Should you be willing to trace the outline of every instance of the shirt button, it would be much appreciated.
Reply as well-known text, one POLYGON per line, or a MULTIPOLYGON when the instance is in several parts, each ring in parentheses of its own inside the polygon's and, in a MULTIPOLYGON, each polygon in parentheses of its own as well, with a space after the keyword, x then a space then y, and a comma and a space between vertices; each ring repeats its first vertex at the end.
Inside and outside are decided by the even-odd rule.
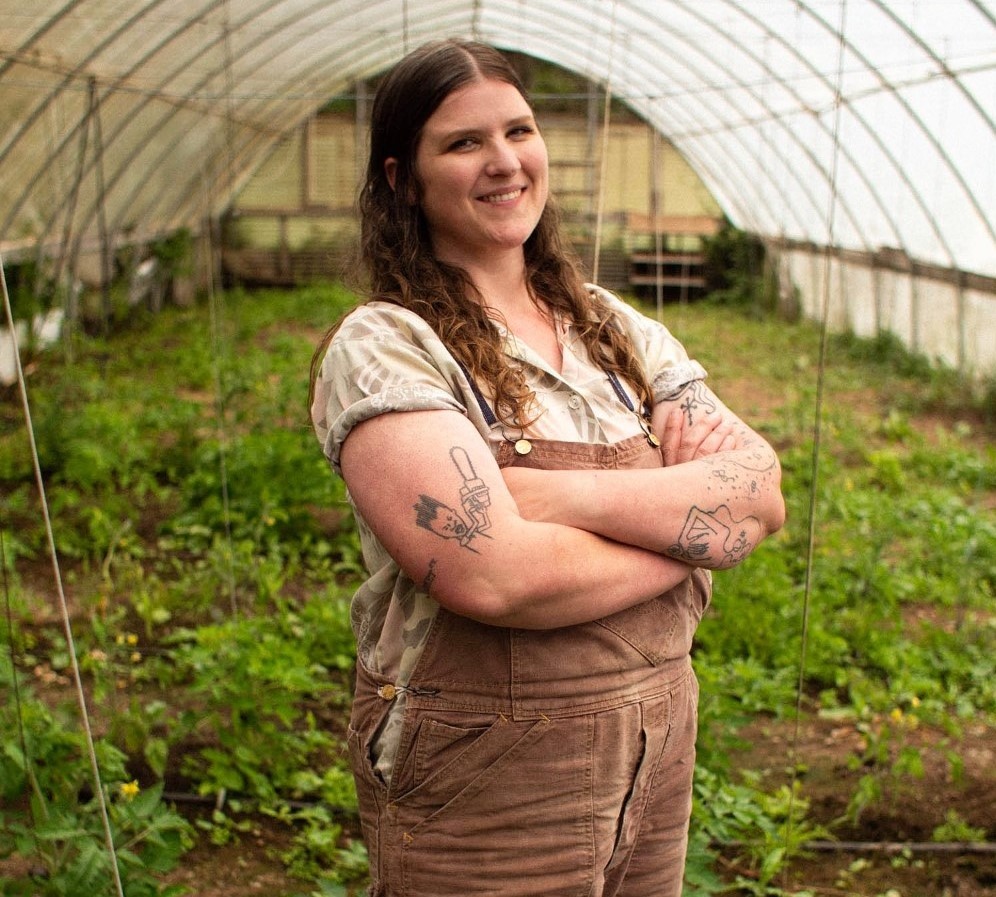
POLYGON ((567 402, 569 407, 573 410, 577 410, 581 407, 582 403, 581 397, 577 393, 572 393, 569 397, 567 402))

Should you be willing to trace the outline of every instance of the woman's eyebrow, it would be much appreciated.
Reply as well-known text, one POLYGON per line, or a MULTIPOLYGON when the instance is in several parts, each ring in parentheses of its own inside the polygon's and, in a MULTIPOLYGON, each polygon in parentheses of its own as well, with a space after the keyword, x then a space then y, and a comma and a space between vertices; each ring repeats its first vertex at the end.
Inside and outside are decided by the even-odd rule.
MULTIPOLYGON (((464 127, 455 128, 449 131, 436 135, 432 135, 434 139, 444 143, 460 137, 476 134, 488 129, 479 125, 470 124, 464 127)), ((526 124, 531 125, 535 125, 535 118, 530 114, 518 116, 505 122, 502 126, 502 130, 526 124)))

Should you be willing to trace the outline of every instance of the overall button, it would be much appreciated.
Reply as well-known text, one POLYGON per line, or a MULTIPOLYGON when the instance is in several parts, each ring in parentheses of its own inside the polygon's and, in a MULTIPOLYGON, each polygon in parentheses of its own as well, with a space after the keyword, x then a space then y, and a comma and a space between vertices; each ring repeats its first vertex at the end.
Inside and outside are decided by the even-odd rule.
POLYGON ((582 399, 577 393, 573 393, 569 396, 567 404, 573 410, 577 410, 581 408, 582 404, 582 399))

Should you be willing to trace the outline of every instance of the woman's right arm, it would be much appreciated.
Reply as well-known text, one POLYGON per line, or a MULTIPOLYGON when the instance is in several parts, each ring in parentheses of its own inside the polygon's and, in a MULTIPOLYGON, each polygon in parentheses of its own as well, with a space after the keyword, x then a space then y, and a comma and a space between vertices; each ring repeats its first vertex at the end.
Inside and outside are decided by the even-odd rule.
POLYGON ((691 568, 675 560, 565 525, 523 519, 488 448, 473 425, 458 411, 387 412, 355 425, 342 446, 341 467, 350 495, 363 518, 399 566, 445 608, 484 623, 522 628, 551 628, 594 620, 653 598, 685 579, 691 568))

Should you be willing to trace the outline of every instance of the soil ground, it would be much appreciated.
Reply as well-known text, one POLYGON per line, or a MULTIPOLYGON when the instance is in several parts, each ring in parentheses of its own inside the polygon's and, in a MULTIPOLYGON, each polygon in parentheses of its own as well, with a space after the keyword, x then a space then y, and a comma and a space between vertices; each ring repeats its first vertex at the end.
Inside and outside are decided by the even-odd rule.
MULTIPOLYGON (((882 782, 886 798, 860 815, 856 823, 840 823, 847 809, 846 802, 863 770, 852 768, 850 758, 861 750, 863 736, 854 725, 825 720, 807 720, 796 729, 795 723, 758 719, 740 733, 745 746, 730 757, 733 767, 757 771, 771 788, 790 781, 792 767, 799 768, 803 795, 810 803, 810 821, 832 826, 835 842, 819 842, 777 882, 785 891, 842 897, 992 897, 996 892, 996 851, 991 843, 996 833, 996 738, 991 728, 981 725, 968 727, 957 739, 957 750, 965 766, 955 775, 945 753, 952 736, 922 727, 910 732, 907 743, 920 751, 924 765, 924 777, 882 782), (966 824, 987 830, 989 845, 931 843, 933 829, 945 822, 944 809, 955 805, 966 824)), ((171 882, 186 885, 196 897, 233 897, 250 894, 271 897, 310 896, 310 885, 287 876, 276 856, 289 841, 286 827, 256 818, 253 829, 222 848, 203 844, 185 857, 181 868, 168 877, 171 882)), ((723 850, 722 872, 731 882, 739 875, 751 876, 733 848, 723 850)))

